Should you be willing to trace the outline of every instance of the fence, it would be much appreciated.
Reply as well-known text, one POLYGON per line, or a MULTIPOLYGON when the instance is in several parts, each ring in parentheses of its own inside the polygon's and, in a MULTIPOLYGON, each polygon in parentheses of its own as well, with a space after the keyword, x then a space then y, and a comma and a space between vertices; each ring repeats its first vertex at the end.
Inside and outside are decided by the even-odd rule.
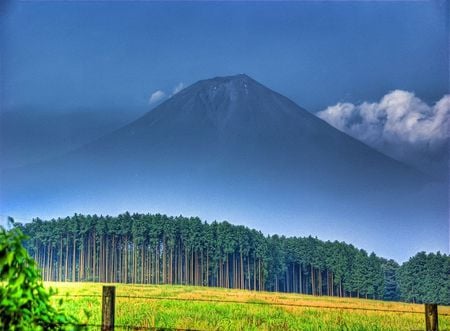
MULTIPOLYGON (((102 296, 102 324, 86 324, 82 326, 99 328, 103 331, 114 331, 119 329, 132 330, 175 330, 166 328, 129 325, 115 325, 115 306, 116 298, 138 299, 157 300, 192 301, 192 299, 179 298, 175 297, 143 296, 128 296, 120 295, 116 296, 115 286, 103 286, 102 296)), ((424 314, 423 312, 415 311, 387 309, 379 309, 360 307, 330 306, 306 304, 279 303, 265 302, 246 302, 234 300, 197 299, 195 301, 200 302, 223 303, 228 303, 280 306, 314 308, 327 309, 350 310, 355 310, 376 312, 399 313, 424 314)), ((438 308, 437 304, 425 304, 425 331, 438 331, 438 308)), ((91 295, 73 295, 70 297, 94 297, 91 295)), ((440 314, 444 316, 450 316, 449 314, 440 314)), ((184 329, 175 329, 178 330, 186 330, 184 329)))

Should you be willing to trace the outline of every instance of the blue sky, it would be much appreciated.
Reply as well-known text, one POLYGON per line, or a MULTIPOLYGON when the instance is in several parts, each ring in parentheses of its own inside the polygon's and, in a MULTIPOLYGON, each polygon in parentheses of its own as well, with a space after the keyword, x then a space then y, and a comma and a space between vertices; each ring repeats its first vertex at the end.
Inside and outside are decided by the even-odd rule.
POLYGON ((235 2, 230 3, 216 2, 163 3, 159 2, 123 1, 92 2, 88 1, 33 1, 11 3, 3 8, 1 22, 2 110, 42 109, 56 111, 86 109, 103 111, 107 110, 140 111, 147 109, 150 95, 157 90, 171 91, 180 82, 188 85, 200 79, 238 73, 246 73, 262 83, 287 96, 310 111, 318 111, 340 101, 357 102, 378 100, 389 91, 396 89, 411 91, 427 102, 433 103, 448 92, 448 18, 445 1, 419 2, 292 2, 273 3, 235 2))

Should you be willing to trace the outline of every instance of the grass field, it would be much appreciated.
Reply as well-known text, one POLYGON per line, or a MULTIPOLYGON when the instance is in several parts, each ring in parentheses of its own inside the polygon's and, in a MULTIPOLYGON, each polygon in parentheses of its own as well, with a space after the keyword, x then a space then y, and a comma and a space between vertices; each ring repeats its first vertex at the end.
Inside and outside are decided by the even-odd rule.
MULTIPOLYGON (((116 325, 204 330, 425 330, 424 305, 346 298, 320 297, 292 294, 264 292, 255 292, 214 288, 184 286, 116 284, 116 325), (132 296, 139 298, 128 298, 132 296)), ((58 290, 58 296, 53 300, 64 299, 63 309, 79 317, 83 323, 87 321, 84 309, 90 313, 89 324, 101 324, 101 303, 102 283, 61 283, 49 282, 44 285, 58 290)), ((450 330, 450 315, 450 307, 439 307, 439 322, 440 330, 450 330)))

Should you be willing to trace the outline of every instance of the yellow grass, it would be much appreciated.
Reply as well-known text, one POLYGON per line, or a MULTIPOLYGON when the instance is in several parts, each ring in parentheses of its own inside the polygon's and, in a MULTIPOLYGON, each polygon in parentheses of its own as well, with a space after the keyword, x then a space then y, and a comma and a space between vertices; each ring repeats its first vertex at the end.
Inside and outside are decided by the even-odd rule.
MULTIPOLYGON (((350 298, 320 297, 306 295, 238 290, 188 286, 116 284, 116 325, 120 325, 207 330, 425 330, 423 305, 350 298)), ((56 288, 64 298, 64 309, 90 324, 101 324, 101 300, 102 286, 112 284, 88 283, 63 283, 47 282, 45 286, 56 288), (84 313, 85 309, 91 317, 87 320, 84 313)), ((439 318, 440 330, 450 330, 450 307, 439 307, 439 318)))

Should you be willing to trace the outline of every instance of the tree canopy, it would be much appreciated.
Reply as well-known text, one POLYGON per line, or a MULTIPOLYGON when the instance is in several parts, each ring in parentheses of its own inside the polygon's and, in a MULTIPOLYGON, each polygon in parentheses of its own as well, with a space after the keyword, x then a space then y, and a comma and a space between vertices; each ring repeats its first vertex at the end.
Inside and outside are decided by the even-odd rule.
POLYGON ((44 280, 63 281, 92 281, 155 284, 181 284, 302 293, 316 295, 360 297, 389 300, 403 300, 413 302, 434 302, 450 304, 449 256, 442 254, 430 254, 420 253, 401 266, 394 261, 385 259, 343 242, 322 241, 312 237, 265 236, 259 231, 226 222, 213 222, 209 224, 196 217, 171 217, 159 214, 131 214, 127 212, 116 217, 78 214, 68 217, 44 221, 40 219, 19 226, 30 238, 26 244, 28 250, 42 269, 44 280))

